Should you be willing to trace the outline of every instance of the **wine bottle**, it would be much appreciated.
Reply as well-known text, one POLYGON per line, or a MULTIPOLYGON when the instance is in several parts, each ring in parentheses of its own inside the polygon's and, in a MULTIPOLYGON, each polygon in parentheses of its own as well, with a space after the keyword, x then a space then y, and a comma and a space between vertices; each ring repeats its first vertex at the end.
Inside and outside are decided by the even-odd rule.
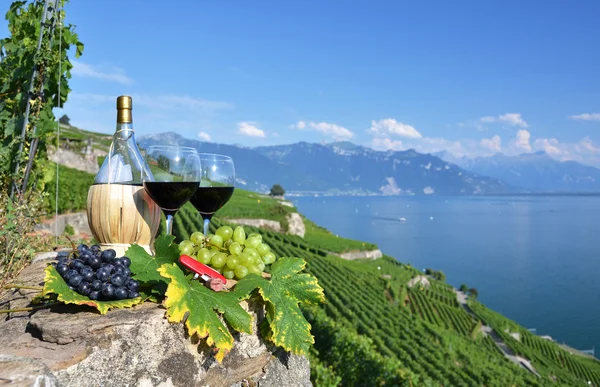
POLYGON ((149 251, 159 226, 161 210, 147 194, 142 185, 142 173, 147 174, 151 173, 136 143, 132 117, 132 99, 128 96, 119 96, 117 100, 117 121, 116 130, 107 155, 88 193, 87 212, 89 226, 94 236, 102 248, 114 248, 120 257, 131 243, 137 243, 149 251))

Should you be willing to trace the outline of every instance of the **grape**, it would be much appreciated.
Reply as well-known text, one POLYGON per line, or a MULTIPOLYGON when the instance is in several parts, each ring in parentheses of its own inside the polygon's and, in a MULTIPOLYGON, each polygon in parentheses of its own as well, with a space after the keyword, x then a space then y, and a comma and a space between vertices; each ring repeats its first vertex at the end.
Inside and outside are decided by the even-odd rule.
POLYGON ((74 259, 71 265, 73 269, 78 270, 79 270, 85 266, 85 264, 79 259, 74 259))
POLYGON ((67 264, 61 263, 59 263, 56 267, 57 272, 62 276, 64 276, 69 269, 67 264))
POLYGON ((127 298, 129 292, 123 287, 117 287, 115 291, 115 297, 119 300, 127 298))
POLYGON ((259 257, 259 255, 255 249, 251 248, 245 248, 243 252, 251 256, 252 258, 259 257))
POLYGON ((238 243, 243 245, 246 239, 246 235, 244 230, 241 226, 237 226, 234 231, 233 234, 233 240, 238 243))
POLYGON ((215 268, 220 268, 224 266, 226 262, 226 255, 223 253, 216 253, 211 259, 211 265, 215 268))
POLYGON ((239 260, 236 255, 231 255, 227 257, 226 262, 227 267, 231 269, 235 269, 239 264, 239 260))
POLYGON ((114 273, 116 274, 120 274, 125 275, 125 268, 124 266, 120 264, 116 264, 114 267, 114 273))
POLYGON ((194 247, 193 244, 189 244, 183 245, 183 241, 179 246, 179 250, 181 254, 186 255, 193 255, 194 251, 194 247))
POLYGON ((223 273, 222 273, 225 278, 229 279, 233 279, 235 276, 235 271, 232 269, 227 269, 229 270, 224 270, 223 273))
POLYGON ((242 253, 242 249, 241 245, 237 242, 232 242, 229 246, 228 248, 229 252, 233 255, 239 255, 242 253))
POLYGON ((260 256, 263 256, 269 252, 270 252, 270 246, 264 243, 261 243, 256 249, 256 250, 260 256))
POLYGON ((78 260, 80 260, 86 265, 88 265, 89 259, 93 258, 92 257, 92 255, 91 255, 86 252, 84 253, 83 253, 79 256, 78 260))
POLYGON ((102 286, 102 282, 99 280, 93 280, 90 285, 93 291, 97 291, 101 290, 102 286))
POLYGON ((203 249, 198 250, 196 257, 197 260, 205 265, 210 263, 211 259, 211 256, 209 250, 205 248, 201 248, 203 249))
POLYGON ((130 290, 128 294, 128 298, 130 298, 131 299, 140 297, 140 293, 136 291, 132 291, 130 290))
POLYGON ((241 279, 245 277, 248 273, 248 268, 247 268, 244 266, 239 265, 239 266, 234 269, 235 276, 237 279, 241 279))
POLYGON ((250 265, 253 261, 253 257, 248 254, 244 253, 243 253, 238 256, 239 264, 240 265, 246 267, 250 265))
POLYGON ((271 264, 275 262, 276 258, 275 254, 273 252, 269 252, 263 256, 262 257, 263 262, 266 264, 271 264))
POLYGON ((121 274, 117 273, 115 274, 113 274, 110 279, 111 284, 118 287, 122 285, 125 281, 125 276, 121 274))
POLYGON ((260 266, 259 265, 263 264, 262 258, 259 256, 255 256, 257 257, 253 257, 253 261, 254 265, 260 266))
POLYGON ((127 284, 128 289, 131 291, 137 292, 139 289, 139 282, 135 280, 131 279, 130 279, 127 284))
POLYGON ((254 232, 252 233, 251 233, 246 237, 249 238, 258 238, 262 243, 263 239, 263 238, 261 234, 254 232))
POLYGON ((80 274, 83 278, 84 281, 89 282, 93 281, 95 276, 94 272, 92 269, 88 267, 85 267, 80 270, 80 274))
POLYGON ((125 256, 121 258, 121 261, 123 265, 127 268, 129 268, 131 263, 131 260, 127 257, 125 256))
POLYGON ((108 262, 112 260, 116 257, 116 253, 115 250, 111 249, 107 249, 101 253, 101 256, 102 262, 108 262))
POLYGON ((214 246, 223 247, 223 242, 224 242, 222 237, 218 235, 213 235, 209 240, 209 244, 214 246))
POLYGON ((261 244, 261 240, 255 237, 250 237, 246 240, 245 245, 246 247, 255 249, 256 248, 261 244))
POLYGON ((250 265, 248 268, 248 272, 252 274, 262 275, 262 270, 256 265, 250 265))
POLYGON ((233 230, 231 227, 227 226, 223 226, 216 230, 216 235, 220 236, 223 240, 223 241, 227 241, 231 239, 233 235, 233 230))
POLYGON ((95 256, 92 256, 87 260, 87 264, 93 269, 98 269, 101 267, 102 263, 102 259, 95 256))
POLYGON ((77 274, 75 274, 70 277, 68 281, 69 285, 76 287, 83 281, 83 277, 81 275, 77 274))
POLYGON ((103 297, 106 299, 111 299, 114 297, 115 293, 115 288, 112 284, 108 283, 104 283, 101 292, 103 297))
POLYGON ((203 239, 204 241, 204 236, 202 232, 197 231, 193 233, 192 233, 190 237, 190 241, 194 244, 199 246, 202 245, 203 239))
POLYGON ((260 270, 262 274, 262 271, 264 271, 265 265, 262 261, 256 265, 260 270))
POLYGON ((85 281, 81 281, 77 288, 77 292, 85 296, 89 294, 91 291, 90 283, 85 281))
POLYGON ((70 289, 92 300, 111 300, 128 298, 132 293, 135 297, 139 297, 139 283, 130 278, 131 272, 129 268, 131 261, 128 257, 115 258, 116 254, 112 249, 101 251, 100 246, 95 245, 90 248, 84 245, 79 245, 77 249, 79 253, 77 258, 70 260, 70 254, 61 254, 58 264, 53 264, 58 272, 67 283, 70 289))

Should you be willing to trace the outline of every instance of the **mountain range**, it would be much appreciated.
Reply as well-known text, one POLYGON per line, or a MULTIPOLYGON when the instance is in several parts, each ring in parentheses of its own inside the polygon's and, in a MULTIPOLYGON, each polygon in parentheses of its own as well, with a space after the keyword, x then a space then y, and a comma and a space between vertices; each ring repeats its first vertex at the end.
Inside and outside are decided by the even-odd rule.
POLYGON ((288 145, 266 146, 252 148, 207 142, 185 138, 174 132, 142 136, 138 141, 142 148, 155 144, 175 144, 194 147, 201 152, 227 154, 235 161, 237 184, 246 189, 266 192, 274 184, 281 184, 287 192, 354 194, 414 195, 436 194, 451 195, 491 194, 508 192, 509 186, 497 179, 478 175, 430 154, 421 154, 413 150, 399 151, 377 151, 347 142, 339 142, 325 145, 302 142, 288 145))
POLYGON ((454 195, 525 193, 581 193, 600 192, 600 169, 588 166, 572 161, 559 161, 542 152, 508 156, 500 154, 489 157, 467 158, 456 158, 446 152, 434 154, 422 154, 411 149, 403 151, 378 151, 348 142, 337 142, 329 144, 318 144, 302 142, 287 145, 261 146, 253 148, 188 139, 174 132, 141 136, 138 141, 142 148, 155 144, 175 144, 194 147, 200 152, 227 154, 235 160, 237 184, 243 188, 265 193, 274 184, 281 184, 288 193, 316 193, 374 195, 425 195, 429 194, 454 195))
POLYGON ((437 153, 436 156, 460 166, 475 173, 492 177, 503 181, 511 186, 520 187, 524 192, 535 193, 583 193, 600 192, 600 169, 584 165, 574 161, 560 161, 553 158, 544 151, 532 153, 526 153, 514 156, 509 156, 498 154, 488 157, 466 158, 456 158, 446 152, 437 153))

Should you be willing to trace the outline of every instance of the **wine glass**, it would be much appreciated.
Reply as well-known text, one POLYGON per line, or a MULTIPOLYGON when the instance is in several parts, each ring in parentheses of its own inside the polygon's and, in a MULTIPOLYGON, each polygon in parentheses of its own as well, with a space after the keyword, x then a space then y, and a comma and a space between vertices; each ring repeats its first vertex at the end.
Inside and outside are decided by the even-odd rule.
POLYGON ((173 218, 180 207, 184 205, 197 190, 199 186, 201 177, 201 161, 195 149, 168 145, 149 146, 144 157, 149 167, 149 172, 142 173, 143 186, 148 194, 163 211, 166 217, 166 235, 172 235, 173 218))
POLYGON ((204 221, 204 232, 205 238, 208 234, 210 221, 215 212, 219 210, 231 197, 234 190, 235 172, 233 160, 228 156, 216 154, 200 153, 199 155, 202 166, 202 172, 200 186, 190 200, 192 204, 201 215, 204 221))

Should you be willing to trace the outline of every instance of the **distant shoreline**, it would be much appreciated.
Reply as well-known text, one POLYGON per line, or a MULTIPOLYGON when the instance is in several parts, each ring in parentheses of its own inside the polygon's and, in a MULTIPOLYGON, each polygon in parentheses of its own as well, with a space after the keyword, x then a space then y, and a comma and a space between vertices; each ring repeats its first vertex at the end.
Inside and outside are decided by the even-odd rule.
POLYGON ((562 193, 555 193, 551 192, 541 193, 501 193, 479 194, 458 194, 454 195, 450 194, 428 194, 396 195, 370 194, 344 193, 313 192, 309 193, 300 193, 290 192, 285 195, 287 197, 346 197, 350 196, 355 197, 516 197, 569 197, 573 196, 586 197, 600 197, 600 192, 594 192, 570 193, 566 192, 562 193))

